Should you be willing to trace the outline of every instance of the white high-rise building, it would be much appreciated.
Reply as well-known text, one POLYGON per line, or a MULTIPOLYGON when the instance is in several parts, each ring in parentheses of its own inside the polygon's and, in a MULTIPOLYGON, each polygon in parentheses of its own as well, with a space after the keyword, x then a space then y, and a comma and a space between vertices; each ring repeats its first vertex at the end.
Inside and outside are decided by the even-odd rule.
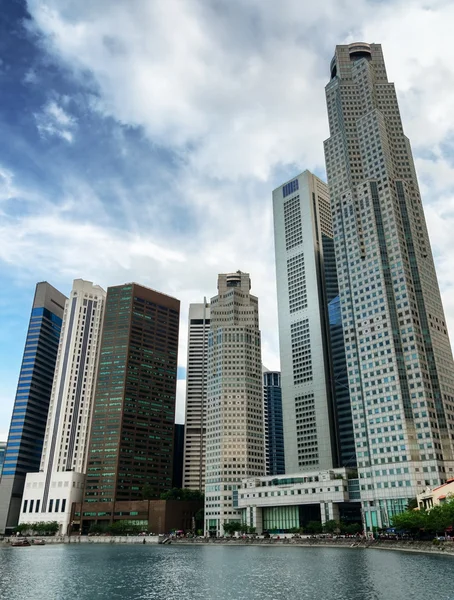
POLYGON ((210 306, 206 301, 202 303, 190 304, 189 311, 186 387, 185 428, 183 474, 183 488, 197 490, 203 493, 205 488, 205 434, 207 363, 208 335, 210 326, 210 306))
POLYGON ((329 257, 324 258, 324 250, 332 240, 330 200, 327 185, 308 170, 273 191, 274 225, 281 373, 283 423, 286 472, 295 473, 300 471, 329 469, 337 465, 337 444, 334 425, 334 403, 330 369, 329 346, 328 303, 337 293, 335 266, 332 260, 333 277, 327 277, 329 257))
POLYGON ((259 326, 258 298, 250 294, 250 278, 248 273, 237 272, 218 276, 218 295, 211 299, 210 329, 208 343, 208 370, 207 393, 205 497, 205 530, 210 535, 223 535, 224 523, 241 520, 241 513, 238 509, 238 495, 237 488, 244 476, 262 476, 265 472, 264 453, 261 342, 259 326))
POLYGON ((45 435, 40 472, 27 474, 19 522, 57 521, 63 534, 67 533, 72 502, 81 502, 86 470, 88 437, 90 429, 91 414, 98 359, 98 349, 102 326, 106 292, 100 287, 90 282, 79 279, 74 281, 70 297, 66 302, 45 435))
POLYGON ((377 44, 356 43, 337 46, 331 64, 331 79, 326 88, 330 135, 325 144, 326 165, 333 213, 333 226, 345 346, 363 510, 368 527, 388 525, 392 515, 405 509, 409 500, 428 486, 440 485, 454 475, 454 364, 409 140, 404 134, 394 85, 388 81, 381 46, 377 44))

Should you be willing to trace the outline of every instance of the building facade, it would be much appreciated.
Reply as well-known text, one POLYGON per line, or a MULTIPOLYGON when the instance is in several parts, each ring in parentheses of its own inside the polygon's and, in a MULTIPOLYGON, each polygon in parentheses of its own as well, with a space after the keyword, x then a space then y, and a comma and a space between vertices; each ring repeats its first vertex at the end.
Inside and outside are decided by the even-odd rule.
POLYGON ((20 522, 57 521, 63 534, 67 534, 72 502, 81 502, 87 461, 87 447, 99 355, 99 346, 106 293, 102 288, 89 281, 76 279, 66 304, 46 427, 40 471, 27 474, 20 517, 20 522))
POLYGON ((183 487, 204 492, 205 484, 205 464, 206 402, 207 368, 208 336, 210 325, 210 305, 205 301, 202 303, 190 304, 189 309, 188 340, 186 380, 185 432, 184 449, 183 476, 183 487))
POLYGON ((185 428, 185 424, 175 424, 174 429, 174 441, 173 464, 173 471, 172 488, 183 488, 183 464, 184 448, 185 428))
POLYGON ((278 308, 285 462, 287 472, 330 469, 339 463, 335 421, 335 401, 331 371, 328 316, 328 303, 337 295, 337 283, 332 243, 331 210, 327 185, 310 172, 306 171, 273 191, 273 205, 278 308))
POLYGON ((264 370, 263 377, 263 402, 265 453, 265 471, 266 475, 279 475, 285 473, 284 441, 282 413, 282 396, 280 372, 264 370))
POLYGON ((174 298, 137 284, 133 283, 108 288, 96 389, 93 411, 84 497, 84 505, 103 505, 102 513, 112 512, 113 503, 123 501, 132 502, 147 498, 157 498, 172 487, 174 436, 180 301, 174 298))
MULTIPOLYGON (((449 479, 447 482, 432 489, 428 487, 416 497, 417 505, 420 510, 429 510, 433 507, 454 500, 454 479, 449 479)), ((450 531, 452 531, 451 527, 450 531)))
POLYGON ((330 191, 339 289, 361 494, 367 526, 387 526, 393 514, 404 509, 408 501, 426 487, 440 485, 453 475, 454 369, 451 349, 409 140, 404 134, 394 85, 388 81, 381 45, 357 43, 337 46, 331 64, 331 79, 326 88, 330 136, 325 143, 326 166, 330 191))
POLYGON ((4 441, 0 441, 0 479, 2 473, 4 460, 6 449, 7 444, 4 441))
POLYGON ((356 457, 355 440, 354 436, 347 367, 340 300, 339 294, 328 303, 328 313, 330 337, 330 350, 332 370, 332 381, 334 389, 336 418, 335 423, 339 445, 339 465, 348 468, 353 468, 357 465, 356 457))
POLYGON ((264 453, 261 343, 259 326, 258 299, 250 293, 251 284, 249 274, 238 271, 236 273, 222 274, 218 276, 218 295, 211 299, 211 318, 208 342, 208 366, 206 428, 205 514, 205 532, 210 535, 223 535, 225 522, 239 521, 241 514, 234 506, 238 485, 245 476, 260 476, 265 474, 264 453))
POLYGON ((26 473, 39 471, 48 412, 66 297, 47 282, 37 283, 27 336, 4 460, 3 470, 0 482, 0 533, 10 533, 18 523, 21 507, 26 473))
POLYGON ((250 478, 243 480, 238 491, 238 506, 242 513, 242 522, 256 529, 257 534, 268 533, 293 533, 299 529, 305 529, 310 522, 318 522, 322 525, 331 520, 347 523, 361 523, 360 497, 358 480, 352 477, 355 472, 344 468, 337 468, 324 471, 310 471, 284 475, 258 478, 250 478))
POLYGON ((203 511, 203 500, 137 500, 133 501, 121 501, 109 503, 107 507, 105 503, 76 503, 72 504, 71 523, 72 534, 80 532, 85 535, 89 533, 92 525, 108 526, 123 521, 141 527, 143 531, 155 534, 168 534, 174 531, 182 531, 187 532, 200 529, 203 524, 203 520, 200 516, 203 511))

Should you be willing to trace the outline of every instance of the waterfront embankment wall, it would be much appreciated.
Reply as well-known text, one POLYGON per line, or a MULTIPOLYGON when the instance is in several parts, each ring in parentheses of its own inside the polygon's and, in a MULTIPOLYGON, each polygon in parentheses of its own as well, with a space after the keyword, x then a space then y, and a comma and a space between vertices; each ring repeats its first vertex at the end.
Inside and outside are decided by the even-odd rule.
POLYGON ((328 538, 295 538, 275 539, 271 538, 267 539, 253 538, 222 538, 218 539, 194 538, 182 538, 171 540, 171 543, 181 545, 205 544, 246 545, 252 545, 314 547, 332 547, 393 550, 451 555, 454 557, 454 542, 450 541, 433 543, 432 541, 392 540, 367 540, 347 538, 340 538, 336 539, 328 538))
MULTIPOLYGON (((278 539, 244 538, 166 538, 162 536, 58 536, 43 538, 47 544, 141 544, 156 545, 165 541, 168 544, 183 546, 202 545, 252 546, 299 547, 313 548, 320 547, 334 547, 358 549, 397 550, 399 551, 416 552, 430 554, 440 554, 454 556, 454 542, 450 541, 433 543, 432 541, 390 540, 366 540, 347 538, 332 539, 328 538, 290 538, 278 539)), ((1 544, 9 546, 9 540, 5 539, 1 544)), ((38 539, 37 535, 32 539, 38 539)))
MULTIPOLYGON (((74 544, 92 543, 111 544, 115 543, 124 544, 145 544, 158 544, 160 539, 158 536, 47 536, 43 537, 39 536, 30 536, 30 539, 43 539, 46 544, 65 544, 69 543, 74 544)), ((9 545, 9 539, 7 538, 1 543, 9 545)))

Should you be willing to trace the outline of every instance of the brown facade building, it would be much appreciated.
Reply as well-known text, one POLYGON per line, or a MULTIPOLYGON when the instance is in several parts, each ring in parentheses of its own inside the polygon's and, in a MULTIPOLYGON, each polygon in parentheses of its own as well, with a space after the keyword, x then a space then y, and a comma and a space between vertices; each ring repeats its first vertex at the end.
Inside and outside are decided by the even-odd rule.
MULTIPOLYGON (((84 497, 84 504, 109 505, 115 502, 132 502, 142 500, 144 493, 146 498, 157 498, 172 487, 173 455, 180 301, 176 299, 133 283, 109 288, 107 294, 96 389, 94 398, 84 497)), ((86 512, 109 512, 106 506, 105 510, 94 509, 86 512)))
POLYGON ((203 522, 198 521, 200 513, 203 508, 203 500, 143 500, 130 502, 116 502, 106 503, 102 502, 78 504, 72 504, 71 527, 72 533, 80 532, 84 534, 88 533, 92 524, 107 525, 120 521, 124 521, 142 526, 144 531, 157 534, 169 533, 173 530, 181 530, 186 532, 203 526, 203 522))

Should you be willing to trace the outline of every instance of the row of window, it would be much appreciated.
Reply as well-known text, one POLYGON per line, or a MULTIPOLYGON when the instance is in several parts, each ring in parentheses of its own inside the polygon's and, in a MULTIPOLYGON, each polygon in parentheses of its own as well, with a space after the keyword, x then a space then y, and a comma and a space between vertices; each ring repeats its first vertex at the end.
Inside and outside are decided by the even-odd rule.
MULTIPOLYGON (((27 500, 27 499, 23 501, 22 513, 36 513, 40 512, 40 505, 41 501, 40 499, 34 500, 35 499, 27 500)), ((66 499, 62 499, 60 502, 60 499, 49 499, 48 510, 49 513, 53 512, 57 513, 59 512, 63 513, 66 509, 66 499)))

